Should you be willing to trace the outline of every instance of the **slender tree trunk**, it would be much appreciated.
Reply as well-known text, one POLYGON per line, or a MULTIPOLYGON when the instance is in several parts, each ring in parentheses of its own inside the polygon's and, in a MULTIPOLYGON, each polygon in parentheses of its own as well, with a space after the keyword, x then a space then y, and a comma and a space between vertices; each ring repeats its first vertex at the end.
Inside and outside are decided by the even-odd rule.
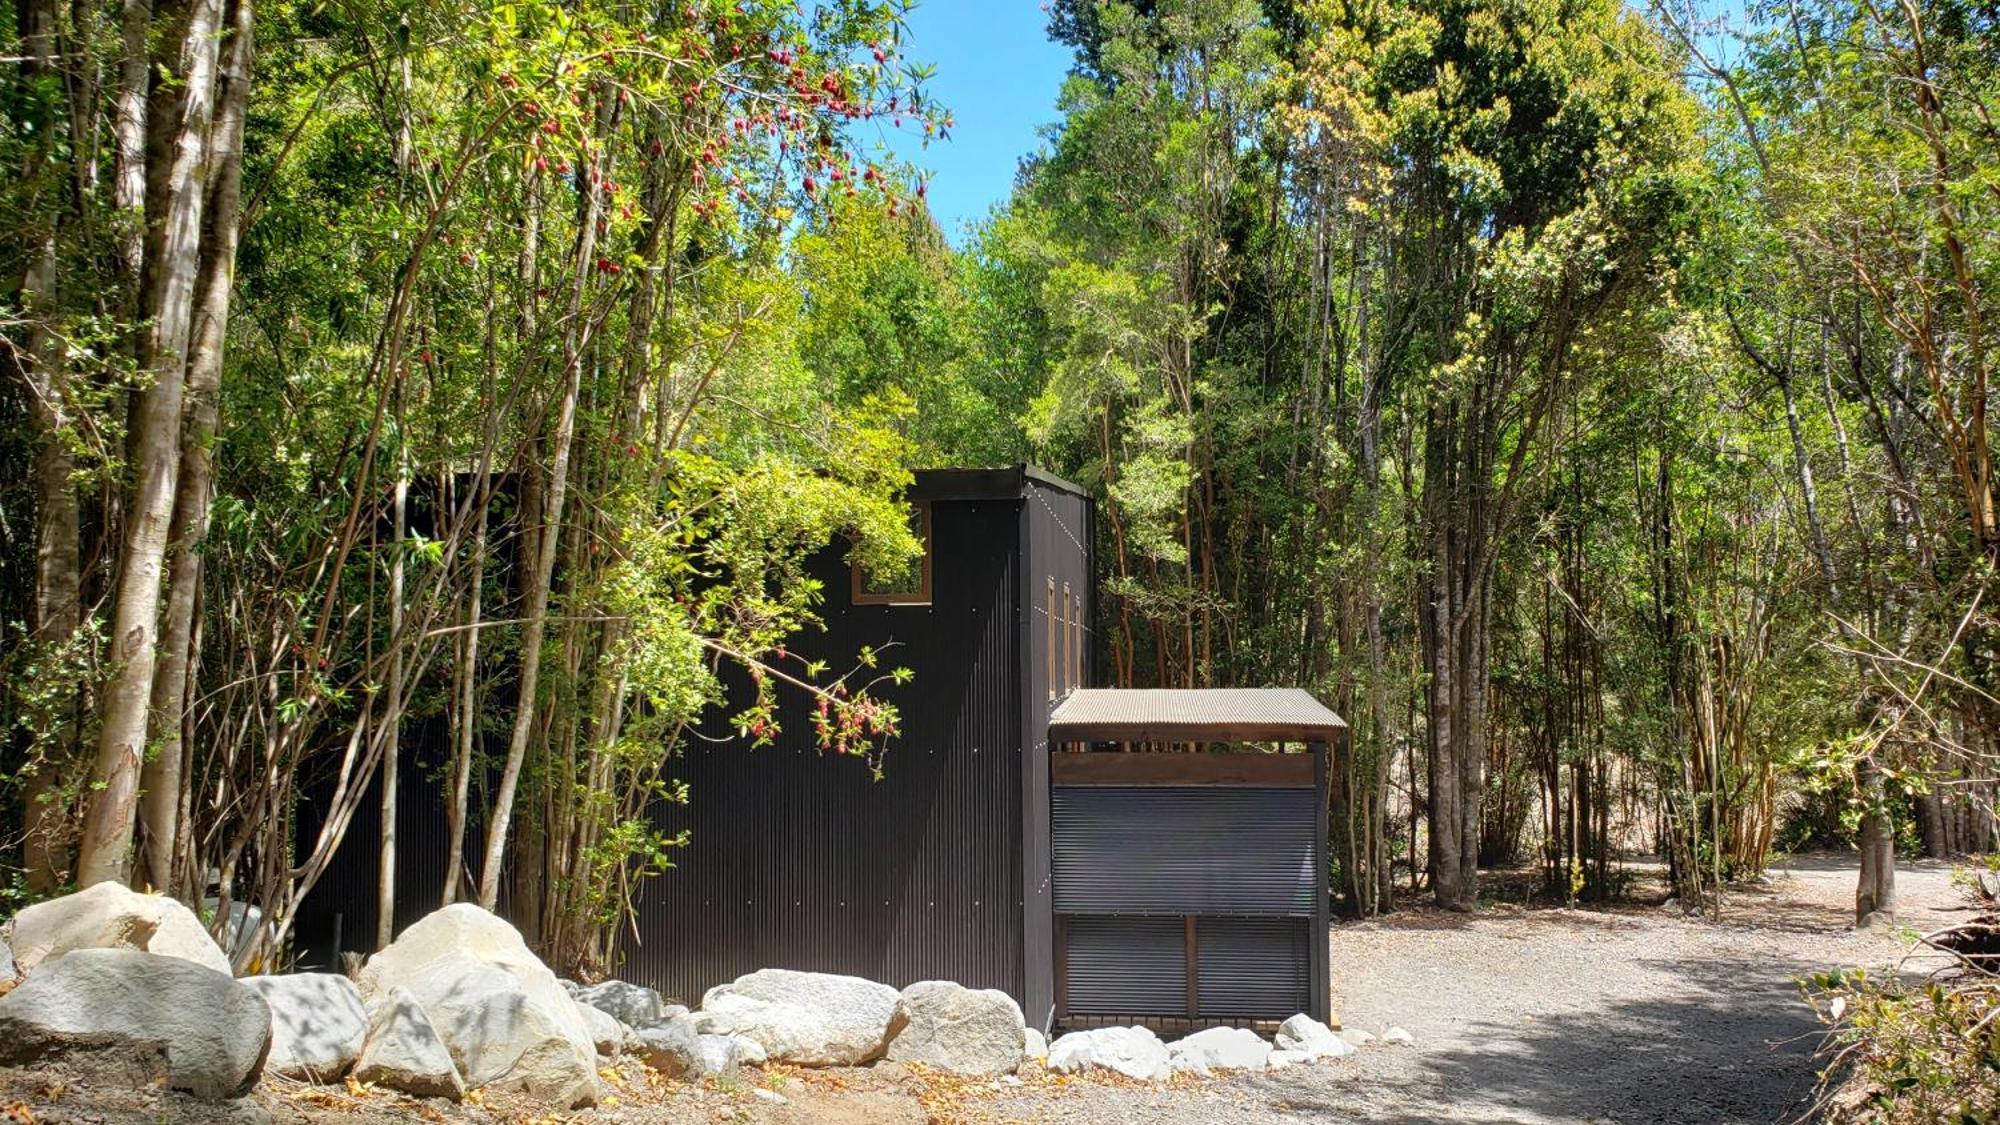
POLYGON ((1856 926, 1864 928, 1895 919, 1894 826, 1884 804, 1884 785, 1879 767, 1870 759, 1859 766, 1859 780, 1865 805, 1860 834, 1861 871, 1856 894, 1856 926))
MULTIPOLYGON (((73 479, 76 467, 70 435, 68 374, 64 346, 53 326, 61 310, 58 298, 58 208, 50 204, 42 237, 23 278, 23 301, 30 314, 23 365, 36 441, 33 467, 36 558, 32 635, 37 644, 60 647, 72 641, 81 623, 81 548, 79 503, 73 479)), ((28 888, 40 895, 58 889, 68 869, 68 814, 62 795, 64 779, 75 767, 85 702, 77 691, 58 727, 48 733, 46 750, 23 785, 22 863, 28 888)), ((51 2, 28 5, 23 25, 23 74, 32 82, 55 67, 57 14, 51 2)), ((54 159, 46 147, 33 156, 37 162, 54 159)), ((52 145, 54 122, 44 122, 52 145)))
POLYGON ((181 49, 181 112, 176 122, 155 122, 151 132, 164 142, 148 149, 172 156, 162 181, 157 226, 149 208, 147 247, 152 294, 141 368, 153 381, 139 393, 133 414, 132 474, 113 616, 111 671, 104 689, 97 756, 92 773, 93 798, 85 820, 78 868, 80 885, 124 879, 130 856, 156 654, 162 574, 176 496, 183 404, 207 183, 205 171, 215 99, 221 0, 193 0, 181 49))
POLYGON ((241 188, 242 139, 254 51, 253 0, 235 0, 227 57, 222 69, 210 169, 210 184, 191 353, 188 364, 185 411, 172 531, 172 559, 158 665, 150 692, 155 750, 142 773, 142 805, 144 882, 156 890, 175 891, 174 864, 181 851, 182 809, 185 799, 183 770, 188 748, 184 745, 186 700, 193 673, 192 647, 199 601, 203 551, 213 491, 213 452, 218 425, 220 385, 237 246, 241 188))
MULTIPOLYGON (((409 473, 407 453, 399 450, 399 468, 393 503, 393 541, 390 580, 389 666, 385 682, 386 706, 383 721, 386 733, 386 747, 380 771, 381 797, 381 829, 379 854, 376 949, 386 948, 393 940, 395 917, 401 709, 404 695, 405 556, 409 473)), ((407 432, 399 428, 399 439, 407 440, 407 432)))

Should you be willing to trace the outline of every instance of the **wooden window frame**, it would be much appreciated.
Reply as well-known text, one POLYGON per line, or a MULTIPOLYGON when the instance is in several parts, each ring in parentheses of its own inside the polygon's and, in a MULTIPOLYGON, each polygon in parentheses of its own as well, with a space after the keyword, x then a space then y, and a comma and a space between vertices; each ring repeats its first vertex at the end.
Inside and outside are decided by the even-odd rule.
POLYGON ((1066 695, 1076 687, 1073 678, 1075 639, 1073 625, 1072 596, 1070 584, 1065 581, 1062 586, 1063 644, 1062 670, 1063 694, 1066 695))
POLYGON ((931 509, 929 501, 914 501, 911 506, 917 517, 918 536, 922 545, 922 553, 919 562, 919 585, 917 590, 904 592, 870 592, 865 589, 861 563, 857 560, 850 565, 851 591, 851 605, 930 606, 933 600, 933 558, 931 509))
POLYGON ((1046 646, 1045 674, 1048 698, 1054 701, 1059 695, 1058 686, 1056 594, 1055 577, 1049 574, 1046 579, 1044 607, 1046 646))

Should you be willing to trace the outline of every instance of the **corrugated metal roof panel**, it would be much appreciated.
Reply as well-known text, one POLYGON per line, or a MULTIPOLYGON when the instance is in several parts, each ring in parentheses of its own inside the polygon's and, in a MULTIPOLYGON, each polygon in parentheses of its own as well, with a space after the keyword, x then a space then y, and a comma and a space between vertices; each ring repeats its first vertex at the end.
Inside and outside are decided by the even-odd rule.
POLYGON ((1308 693, 1298 688, 1128 689, 1077 689, 1055 707, 1050 723, 1050 742, 1066 742, 1335 741, 1345 733, 1348 724, 1308 693))

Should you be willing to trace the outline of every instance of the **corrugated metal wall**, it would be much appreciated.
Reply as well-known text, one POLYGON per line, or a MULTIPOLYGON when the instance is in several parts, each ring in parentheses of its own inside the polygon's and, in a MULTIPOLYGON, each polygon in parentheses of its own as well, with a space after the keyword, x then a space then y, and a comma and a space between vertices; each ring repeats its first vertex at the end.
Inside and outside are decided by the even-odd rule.
POLYGON ((758 968, 772 966, 855 974, 899 986, 935 977, 1023 996, 1020 731, 1022 719, 1017 684, 1019 499, 932 502, 933 597, 931 606, 848 606, 848 570, 838 551, 822 552, 812 567, 828 589, 827 633, 797 646, 843 669, 861 645, 894 642, 883 660, 915 670, 913 683, 884 692, 901 707, 905 727, 888 752, 883 780, 873 781, 860 761, 821 755, 812 745, 803 692, 781 693, 785 731, 778 745, 754 751, 736 743, 690 747, 669 773, 690 786, 690 805, 662 811, 662 826, 692 833, 673 870, 647 883, 618 974, 693 1004, 707 988, 758 968))
POLYGON ((1023 832, 1024 996, 1020 997, 1028 1023, 1046 1030, 1052 1021, 1056 999, 1053 897, 1051 870, 1047 728, 1053 702, 1069 689, 1094 683, 1094 628, 1093 508, 1089 499, 1067 487, 1029 475, 1021 515, 1026 564, 1022 569, 1020 601, 1026 610, 1021 621, 1021 728, 1025 733, 1021 806, 1026 812, 1023 832))

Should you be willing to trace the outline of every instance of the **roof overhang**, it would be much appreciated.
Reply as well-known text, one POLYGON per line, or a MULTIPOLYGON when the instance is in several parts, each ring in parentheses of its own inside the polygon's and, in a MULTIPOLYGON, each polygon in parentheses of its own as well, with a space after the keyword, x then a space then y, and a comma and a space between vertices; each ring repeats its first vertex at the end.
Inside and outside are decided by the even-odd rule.
POLYGON ((1051 716, 1048 739, 1051 746, 1064 742, 1314 742, 1333 743, 1346 736, 1347 723, 1307 692, 1295 688, 1116 689, 1078 689, 1058 703, 1051 716))

